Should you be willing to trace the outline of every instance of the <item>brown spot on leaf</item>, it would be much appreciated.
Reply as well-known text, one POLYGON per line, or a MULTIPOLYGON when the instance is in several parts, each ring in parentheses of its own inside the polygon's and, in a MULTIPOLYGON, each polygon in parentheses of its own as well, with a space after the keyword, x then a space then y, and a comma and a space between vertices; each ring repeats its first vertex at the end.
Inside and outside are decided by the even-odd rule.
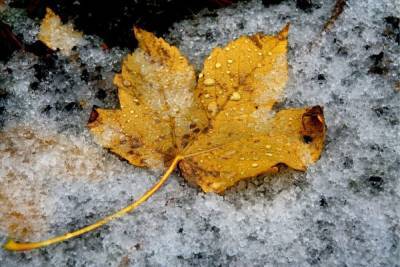
POLYGON ((168 60, 170 56, 169 52, 163 47, 162 48, 161 46, 160 51, 163 56, 163 60, 168 61, 168 60))
POLYGON ((308 135, 307 133, 323 132, 325 125, 323 113, 323 109, 319 106, 314 106, 306 111, 303 115, 302 118, 303 131, 304 135, 308 135))
POLYGON ((182 147, 186 147, 189 142, 189 141, 191 137, 189 134, 184 134, 182 137, 181 143, 182 147))
POLYGON ((259 49, 262 49, 263 46, 261 41, 260 40, 260 36, 263 36, 259 33, 248 37, 259 49))
POLYGON ((167 150, 167 151, 163 153, 163 162, 167 165, 169 165, 171 162, 175 157, 176 153, 176 149, 171 147, 167 150))
POLYGON ((98 119, 99 113, 95 110, 97 109, 93 108, 89 117, 88 123, 92 123, 97 120, 97 117, 98 119))
POLYGON ((143 146, 143 145, 142 141, 139 138, 133 137, 130 140, 130 146, 132 149, 136 149, 142 146, 143 146))
POLYGON ((195 128, 192 132, 196 134, 198 134, 201 130, 199 128, 195 128))
POLYGON ((303 137, 303 141, 308 144, 312 142, 312 140, 313 140, 311 136, 307 135, 304 135, 303 137))

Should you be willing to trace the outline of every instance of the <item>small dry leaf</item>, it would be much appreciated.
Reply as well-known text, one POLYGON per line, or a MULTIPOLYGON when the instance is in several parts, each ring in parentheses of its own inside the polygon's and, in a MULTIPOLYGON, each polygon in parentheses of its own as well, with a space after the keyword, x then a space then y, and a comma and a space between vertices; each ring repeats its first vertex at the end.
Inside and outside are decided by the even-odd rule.
POLYGON ((38 35, 38 39, 44 43, 50 48, 54 50, 59 49, 62 54, 66 56, 70 55, 72 48, 81 42, 83 34, 80 32, 74 30, 72 24, 62 24, 60 17, 55 14, 50 8, 46 8, 46 15, 42 22, 40 27, 40 31, 38 35))
POLYGON ((97 142, 137 166, 155 168, 163 168, 178 156, 182 158, 179 163, 179 167, 184 177, 190 182, 198 185, 206 192, 223 192, 240 180, 264 174, 278 172, 278 164, 284 164, 297 170, 305 170, 308 165, 318 159, 324 146, 325 126, 322 108, 318 107, 282 110, 275 113, 272 108, 281 96, 288 77, 287 54, 288 26, 275 36, 269 36, 259 33, 252 36, 245 36, 233 41, 223 48, 215 48, 205 62, 197 84, 193 68, 179 50, 148 32, 135 28, 135 34, 140 47, 123 62, 122 73, 116 75, 114 82, 118 87, 120 110, 95 109, 88 125, 94 135, 97 142))
POLYGON ((7 3, 6 5, 5 0, 0 0, 0 11, 3 12, 7 7, 7 3))

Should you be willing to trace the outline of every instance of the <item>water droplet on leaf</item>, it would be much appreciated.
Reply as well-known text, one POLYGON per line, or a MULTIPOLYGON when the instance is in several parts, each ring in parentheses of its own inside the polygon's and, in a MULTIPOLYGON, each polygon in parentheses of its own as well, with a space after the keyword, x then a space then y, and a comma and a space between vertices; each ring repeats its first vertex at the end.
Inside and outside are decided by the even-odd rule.
POLYGON ((203 85, 210 86, 211 86, 215 84, 215 80, 211 78, 206 78, 208 79, 205 79, 203 83, 205 84, 203 85))

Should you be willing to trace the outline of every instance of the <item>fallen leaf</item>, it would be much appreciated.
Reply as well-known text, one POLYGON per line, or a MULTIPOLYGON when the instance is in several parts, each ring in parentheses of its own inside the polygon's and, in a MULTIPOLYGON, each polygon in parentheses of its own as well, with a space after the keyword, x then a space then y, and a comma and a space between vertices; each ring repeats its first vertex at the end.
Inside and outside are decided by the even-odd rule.
POLYGON ((36 151, 37 144, 31 144, 36 141, 44 141, 33 136, 32 132, 20 126, 18 129, 11 129, 8 131, 0 131, 0 161, 4 170, 1 174, 0 179, 0 233, 23 239, 39 237, 48 231, 48 225, 45 214, 41 208, 41 204, 46 200, 47 196, 41 192, 45 192, 43 183, 38 181, 33 184, 31 178, 24 170, 24 164, 26 164, 28 155, 27 151, 21 151, 22 144, 30 143, 29 151, 36 151), (22 167, 19 169, 13 169, 9 167, 10 163, 22 167))
POLYGON ((66 56, 70 55, 73 47, 79 44, 82 40, 83 33, 75 31, 72 24, 62 24, 60 17, 55 14, 50 8, 46 8, 46 14, 41 24, 40 29, 38 36, 38 39, 44 43, 50 48, 54 50, 59 49, 62 54, 66 56))
POLYGON ((5 0, 0 0, 0 11, 2 12, 6 10, 7 8, 7 3, 6 5, 5 0))
POLYGON ((277 111, 272 110, 274 105, 281 97, 288 78, 287 53, 288 26, 275 36, 270 36, 259 33, 254 35, 241 37, 222 48, 215 48, 205 62, 203 70, 199 75, 197 86, 194 71, 184 56, 174 47, 150 33, 136 28, 135 33, 140 47, 123 62, 121 74, 116 75, 114 81, 118 88, 120 110, 96 109, 88 125, 97 142, 127 160, 132 164, 140 167, 161 168, 170 164, 172 159, 180 156, 179 168, 183 176, 193 184, 198 184, 204 191, 221 193, 240 180, 266 173, 276 173, 278 164, 284 164, 297 170, 305 170, 308 165, 319 158, 324 143, 325 127, 323 113, 321 107, 292 109, 277 111))
POLYGON ((193 184, 199 185, 203 191, 221 193, 241 180, 268 173, 277 173, 280 164, 284 164, 294 169, 303 171, 320 157, 325 137, 325 124, 322 108, 318 106, 307 108, 287 109, 276 111, 272 108, 281 97, 288 78, 287 53, 287 45, 288 25, 275 36, 270 36, 259 33, 251 36, 243 36, 231 42, 223 48, 215 48, 205 62, 196 85, 195 71, 178 49, 150 33, 137 28, 133 29, 140 47, 124 60, 121 73, 116 75, 114 81, 118 88, 120 108, 115 110, 98 108, 93 110, 90 116, 88 125, 97 142, 136 166, 163 169, 167 169, 159 181, 140 198, 126 207, 92 224, 72 232, 43 241, 30 243, 18 243, 10 239, 3 247, 9 250, 27 250, 43 247, 75 237, 91 231, 135 209, 155 193, 165 182, 177 166, 185 178, 193 184))

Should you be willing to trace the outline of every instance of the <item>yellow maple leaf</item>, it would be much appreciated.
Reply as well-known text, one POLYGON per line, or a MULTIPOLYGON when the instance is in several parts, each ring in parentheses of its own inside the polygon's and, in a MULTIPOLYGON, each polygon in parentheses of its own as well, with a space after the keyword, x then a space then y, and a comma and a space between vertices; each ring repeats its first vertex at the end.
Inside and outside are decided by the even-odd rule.
POLYGON ((38 39, 44 43, 50 48, 54 50, 59 49, 62 54, 67 56, 71 54, 72 48, 81 42, 83 34, 81 32, 75 31, 72 24, 62 24, 60 17, 55 14, 50 8, 46 8, 46 13, 45 17, 42 21, 38 35, 38 39))
POLYGON ((201 187, 203 191, 221 193, 239 181, 245 179, 268 173, 276 173, 281 163, 297 170, 305 170, 309 164, 316 161, 320 156, 323 147, 325 135, 325 126, 322 108, 318 106, 306 108, 289 109, 274 111, 273 106, 280 98, 288 78, 287 51, 288 25, 275 36, 270 36, 259 33, 251 36, 243 36, 231 42, 223 48, 215 48, 205 62, 196 85, 196 79, 194 69, 177 49, 151 33, 135 28, 134 32, 140 47, 123 61, 121 74, 116 75, 114 81, 118 88, 120 108, 115 110, 105 109, 96 109, 92 112, 88 125, 97 142, 137 166, 163 169, 169 166, 161 179, 136 202, 96 223, 71 233, 42 242, 21 244, 9 241, 7 249, 29 249, 55 243, 90 231, 132 210, 148 199, 167 179, 177 166, 188 181, 201 187))
POLYGON ((215 48, 205 62, 196 87, 195 74, 193 68, 177 49, 152 34, 136 28, 135 33, 140 47, 124 61, 121 74, 116 74, 114 82, 118 88, 121 109, 114 110, 96 109, 89 126, 97 141, 136 166, 157 167, 162 168, 177 156, 181 158, 179 167, 184 177, 198 185, 206 192, 216 192, 221 193, 241 179, 258 176, 263 173, 276 172, 278 163, 283 163, 297 170, 305 170, 307 165, 317 160, 322 150, 325 126, 321 107, 285 110, 275 113, 271 110, 281 95, 288 78, 287 53, 287 26, 277 36, 268 36, 261 34, 240 37, 223 48, 215 48), (306 129, 311 129, 306 138, 312 138, 312 142, 306 144, 302 138, 306 129))

